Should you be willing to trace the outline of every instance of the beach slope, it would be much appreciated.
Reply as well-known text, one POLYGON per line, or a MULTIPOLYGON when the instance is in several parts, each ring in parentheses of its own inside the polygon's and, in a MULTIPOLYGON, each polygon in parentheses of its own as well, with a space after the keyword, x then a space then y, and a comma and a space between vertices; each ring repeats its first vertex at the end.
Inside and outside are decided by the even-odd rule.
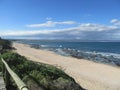
POLYGON ((66 73, 73 77, 76 81, 78 83, 84 88, 88 90, 120 90, 120 69, 119 67, 115 67, 103 64, 97 63, 90 61, 82 59, 78 59, 71 57, 67 57, 56 54, 53 52, 44 50, 36 49, 29 47, 29 45, 22 44, 14 42, 13 45, 16 49, 15 51, 21 55, 25 56, 26 57, 30 60, 43 63, 50 64, 58 67, 63 69, 66 73))

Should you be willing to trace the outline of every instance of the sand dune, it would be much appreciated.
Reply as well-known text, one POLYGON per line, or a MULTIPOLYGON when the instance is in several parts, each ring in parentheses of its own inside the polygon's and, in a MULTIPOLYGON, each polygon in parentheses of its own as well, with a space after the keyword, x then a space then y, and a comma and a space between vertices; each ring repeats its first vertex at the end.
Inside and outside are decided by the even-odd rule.
POLYGON ((71 57, 67 57, 55 54, 55 53, 50 51, 42 50, 31 48, 27 45, 22 44, 13 42, 13 46, 18 50, 15 51, 22 55, 33 61, 35 61, 49 64, 57 66, 65 70, 65 72, 74 78, 82 87, 87 89, 88 90, 120 90, 120 68, 107 65, 97 63, 82 59, 78 59, 71 57))

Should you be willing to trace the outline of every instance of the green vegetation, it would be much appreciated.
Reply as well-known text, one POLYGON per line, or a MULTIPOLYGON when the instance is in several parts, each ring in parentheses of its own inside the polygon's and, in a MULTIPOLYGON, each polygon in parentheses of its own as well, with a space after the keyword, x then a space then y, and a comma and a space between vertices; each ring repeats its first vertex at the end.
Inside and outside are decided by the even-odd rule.
MULTIPOLYGON (((1 54, 11 49, 12 49, 11 46, 11 42, 8 40, 2 39, 0 36, 0 54, 1 54)), ((0 59, 0 74, 2 70, 2 63, 0 59)))
POLYGON ((61 70, 53 66, 40 63, 36 63, 31 61, 29 61, 24 57, 19 55, 19 54, 11 52, 6 52, 8 53, 4 53, 2 56, 6 61, 14 72, 27 84, 29 88, 34 88, 34 90, 35 90, 36 86, 34 85, 37 85, 37 88, 42 88, 44 90, 84 90, 76 83, 75 82, 73 78, 72 78, 66 74, 61 70))
MULTIPOLYGON (((4 59, 8 64, 13 71, 26 83, 29 89, 30 90, 83 90, 83 88, 76 83, 73 78, 72 78, 66 74, 61 70, 53 66, 41 63, 33 62, 32 61, 28 61, 25 57, 13 52, 9 49, 11 49, 11 42, 7 40, 4 40, 0 39, 0 45, 2 48, 0 52, 2 52, 2 56, 1 54, 0 57, 4 58, 4 59)), ((10 78, 11 86, 14 87, 12 86, 16 87, 16 85, 13 80, 14 79, 10 78)), ((0 60, 0 72, 2 72, 2 69, 3 67, 1 59, 0 60)), ((10 90, 17 90, 16 88, 14 89, 13 88, 10 90)))
POLYGON ((9 49, 12 49, 11 44, 12 44, 9 40, 1 39, 0 37, 0 53, 2 53, 9 49))

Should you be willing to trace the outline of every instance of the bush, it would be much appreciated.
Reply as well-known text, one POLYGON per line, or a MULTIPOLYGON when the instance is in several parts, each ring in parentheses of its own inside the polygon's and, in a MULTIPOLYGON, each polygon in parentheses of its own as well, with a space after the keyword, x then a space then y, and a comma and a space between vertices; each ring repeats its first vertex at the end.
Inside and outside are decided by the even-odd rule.
MULTIPOLYGON (((24 57, 19 55, 19 54, 11 52, 6 52, 8 53, 4 53, 2 56, 7 62, 13 71, 27 84, 33 83, 32 84, 33 86, 34 84, 33 85, 34 81, 38 86, 43 88, 45 90, 84 90, 74 81, 75 80, 66 74, 61 70, 53 66, 40 63, 36 63, 31 61, 29 61, 24 57)), ((31 85, 27 85, 30 86, 31 88, 31 85)))
POLYGON ((7 40, 0 39, 0 45, 2 48, 3 49, 11 49, 11 43, 12 45, 11 41, 7 40))

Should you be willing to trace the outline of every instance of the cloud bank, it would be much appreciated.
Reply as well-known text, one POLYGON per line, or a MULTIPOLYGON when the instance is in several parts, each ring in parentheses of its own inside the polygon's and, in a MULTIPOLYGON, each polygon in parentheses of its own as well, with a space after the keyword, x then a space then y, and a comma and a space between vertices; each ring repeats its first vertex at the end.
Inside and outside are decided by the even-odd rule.
MULTIPOLYGON (((20 38, 24 37, 29 39, 29 38, 46 39, 74 39, 91 40, 120 40, 120 26, 119 28, 120 21, 116 19, 114 19, 110 21, 113 25, 106 25, 90 23, 82 23, 74 27, 65 28, 61 29, 57 29, 57 28, 50 30, 52 29, 48 29, 32 30, 27 31, 25 30, 18 30, 17 32, 10 30, 12 31, 0 32, 1 37, 2 36, 13 37, 22 37, 20 38)), ((48 21, 45 23, 39 24, 27 25, 30 27, 49 27, 53 26, 52 27, 56 25, 61 25, 66 24, 66 25, 70 24, 69 25, 77 23, 74 21, 68 21, 58 22, 48 21)))

